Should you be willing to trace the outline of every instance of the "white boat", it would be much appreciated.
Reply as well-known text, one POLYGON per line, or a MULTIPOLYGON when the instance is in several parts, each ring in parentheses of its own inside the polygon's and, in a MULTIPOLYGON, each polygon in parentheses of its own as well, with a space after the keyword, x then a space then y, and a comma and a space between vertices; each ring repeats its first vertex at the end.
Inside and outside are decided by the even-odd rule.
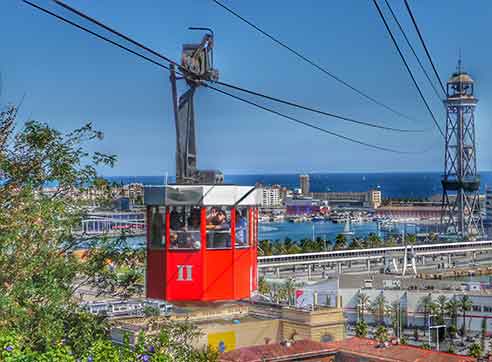
POLYGON ((354 233, 350 228, 350 219, 351 218, 347 217, 342 235, 349 236, 354 235, 354 233))

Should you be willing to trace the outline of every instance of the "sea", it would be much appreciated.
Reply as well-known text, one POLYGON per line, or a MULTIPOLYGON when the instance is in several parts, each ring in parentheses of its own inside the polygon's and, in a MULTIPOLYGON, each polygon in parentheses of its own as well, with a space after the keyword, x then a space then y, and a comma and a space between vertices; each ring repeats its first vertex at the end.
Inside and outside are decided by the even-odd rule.
MULTIPOLYGON (((375 187, 381 190, 383 198, 418 199, 429 198, 435 195, 440 195, 442 191, 441 184, 441 172, 396 172, 392 173, 309 173, 310 179, 310 191, 315 192, 363 192, 375 187)), ((299 174, 259 174, 229 175, 225 174, 225 183, 241 185, 254 185, 258 183, 265 185, 277 184, 292 189, 299 188, 299 174)), ((166 176, 112 176, 106 178, 111 181, 125 184, 135 182, 143 183, 145 185, 163 185, 166 181, 166 176)), ((486 186, 492 186, 492 171, 485 171, 480 173, 481 179, 481 192, 483 192, 486 186)), ((174 183, 174 177, 168 177, 167 183, 174 183)))
MULTIPOLYGON (((441 182, 441 172, 396 172, 394 173, 310 173, 310 188, 312 192, 363 192, 373 188, 380 189, 383 198, 414 199, 426 199, 442 193, 441 182)), ((259 240, 283 240, 288 237, 293 240, 311 239, 319 237, 324 240, 333 241, 337 235, 343 231, 344 224, 335 224, 329 221, 297 223, 280 222, 261 224, 259 228, 259 240)), ((225 175, 225 183, 241 185, 254 185, 258 183, 265 185, 279 184, 290 189, 299 188, 299 174, 250 174, 248 175, 225 175)), ((174 182, 174 178, 170 177, 166 180, 166 176, 113 176, 105 178, 112 182, 124 184, 136 182, 146 185, 160 185, 174 182)), ((355 224, 351 226, 355 237, 365 237, 371 233, 383 236, 375 223, 370 223, 355 224)), ((492 186, 492 171, 481 172, 481 192, 484 192, 486 186, 492 186)), ((404 227, 407 233, 420 232, 420 227, 413 225, 397 226, 396 233, 401 232, 404 227)), ((136 241, 141 242, 140 237, 136 241)))

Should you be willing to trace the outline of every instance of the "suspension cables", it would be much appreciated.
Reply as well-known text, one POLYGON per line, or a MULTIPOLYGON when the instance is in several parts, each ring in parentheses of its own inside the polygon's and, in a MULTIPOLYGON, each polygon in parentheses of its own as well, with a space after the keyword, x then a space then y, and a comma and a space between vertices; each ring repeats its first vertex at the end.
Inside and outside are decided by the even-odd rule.
POLYGON ((234 85, 219 81, 214 81, 214 83, 223 86, 236 90, 260 97, 279 103, 287 105, 315 113, 327 116, 362 125, 375 128, 380 129, 398 132, 409 133, 423 132, 423 130, 416 130, 404 129, 389 127, 367 122, 357 120, 353 118, 343 116, 332 113, 327 112, 317 109, 305 106, 299 104, 284 100, 257 92, 242 88, 234 85))
POLYGON ((444 94, 446 94, 446 91, 442 81, 438 73, 431 56, 426 45, 422 35, 420 31, 415 18, 409 5, 407 0, 404 0, 407 10, 411 18, 419 38, 424 49, 428 59, 433 69, 435 75, 439 82, 441 87, 444 94))
MULTIPOLYGON (((389 152, 402 154, 419 153, 423 152, 407 152, 385 147, 364 142, 357 139, 333 132, 293 117, 289 116, 253 102, 214 87, 204 82, 202 85, 214 91, 231 97, 266 111, 290 120, 294 122, 317 130, 345 140, 379 150, 389 152)), ((96 37, 145 60, 164 69, 171 69, 168 65, 163 64, 148 57, 140 53, 122 45, 87 28, 65 18, 27 0, 21 0, 25 3, 43 12, 56 18, 61 21, 73 26, 96 37)), ((164 60, 173 64, 177 63, 153 50, 114 30, 104 25, 105 29, 122 37, 132 43, 139 46, 164 60)), ((246 91, 251 94, 255 94, 257 92, 248 91, 244 89, 223 83, 222 85, 234 87, 239 90, 246 91)), ((282 101, 273 97, 269 98, 287 104, 292 102, 282 101)), ((84 15, 84 18, 88 19, 96 20, 84 15)), ((296 105, 301 108, 310 109, 307 107, 296 105)), ((261 95, 265 97, 270 96, 261 95)), ((66 8, 70 10, 68 6, 66 8)))
POLYGON ((431 79, 428 73, 422 63, 410 41, 407 36, 406 33, 403 28, 392 8, 388 0, 384 0, 392 16, 404 38, 408 46, 413 54, 419 65, 426 78, 434 91, 439 100, 442 100, 442 94, 439 94, 439 92, 436 87, 434 83, 431 79))
POLYGON ((443 138, 445 138, 444 132, 437 121, 429 105, 418 84, 397 42, 376 0, 372 0, 377 10, 380 17, 383 22, 388 33, 392 41, 398 52, 398 53, 404 64, 406 69, 410 76, 415 86, 431 117, 433 121, 443 138))
POLYGON ((312 124, 293 117, 287 115, 267 107, 261 105, 238 96, 224 91, 214 87, 209 84, 203 84, 204 86, 220 93, 226 95, 243 102, 249 104, 266 111, 287 119, 291 120, 291 121, 317 130, 331 135, 357 144, 366 146, 375 149, 393 153, 404 154, 410 154, 414 152, 407 152, 368 143, 347 136, 331 131, 325 129, 312 124))
POLYGON ((111 44, 135 55, 158 66, 169 70, 170 68, 165 65, 155 61, 150 58, 145 56, 126 47, 116 42, 93 31, 52 12, 27 0, 21 0, 25 3, 43 12, 56 18, 61 21, 71 25, 77 28, 111 44))
MULTIPOLYGON (((388 127, 374 123, 357 120, 351 117, 348 117, 308 107, 267 95, 245 89, 234 85, 221 82, 216 82, 217 84, 267 99, 301 109, 319 114, 325 116, 342 120, 356 124, 362 125, 373 128, 396 132, 409 133, 424 132, 421 130, 402 129, 394 127, 388 127)), ((120 37, 129 42, 149 52, 155 56, 172 64, 176 65, 178 69, 181 69, 180 65, 168 57, 148 47, 126 35, 112 28, 74 8, 66 4, 59 0, 53 0, 59 5, 79 16, 104 29, 115 35, 120 37)), ((73 25, 71 21, 69 23, 73 25)), ((61 18, 57 15, 58 18, 61 18)))
POLYGON ((274 42, 280 46, 286 49, 293 54, 304 61, 333 79, 363 97, 372 102, 405 119, 413 121, 412 118, 376 99, 365 92, 357 88, 326 69, 326 68, 319 65, 296 50, 259 27, 239 14, 235 11, 223 4, 217 0, 211 0, 228 12, 242 21, 274 42))

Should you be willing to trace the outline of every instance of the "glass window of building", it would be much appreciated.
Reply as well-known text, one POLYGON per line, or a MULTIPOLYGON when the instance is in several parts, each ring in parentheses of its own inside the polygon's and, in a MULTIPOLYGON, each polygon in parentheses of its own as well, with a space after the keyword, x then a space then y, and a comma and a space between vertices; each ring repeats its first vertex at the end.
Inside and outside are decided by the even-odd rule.
POLYGON ((170 249, 201 249, 200 224, 201 226, 200 217, 201 211, 199 207, 172 207, 170 210, 170 249))
POLYGON ((206 220, 207 224, 206 226, 207 230, 207 249, 216 249, 231 248, 231 232, 230 213, 230 209, 223 207, 208 207, 207 210, 206 220))
POLYGON ((165 236, 165 213, 158 207, 152 207, 151 210, 150 221, 149 219, 150 225, 150 243, 149 247, 152 249, 159 249, 164 247, 165 236))
POLYGON ((236 246, 238 248, 244 248, 249 247, 249 228, 250 222, 249 217, 249 213, 247 208, 236 208, 235 230, 236 246))

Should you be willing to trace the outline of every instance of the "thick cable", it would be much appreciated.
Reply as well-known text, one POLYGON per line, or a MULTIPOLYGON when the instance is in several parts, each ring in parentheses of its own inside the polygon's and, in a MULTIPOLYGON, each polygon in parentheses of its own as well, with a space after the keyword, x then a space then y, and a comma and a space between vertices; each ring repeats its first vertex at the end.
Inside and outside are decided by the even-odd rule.
POLYGON ((308 58, 275 37, 265 31, 233 10, 216 0, 211 0, 215 3, 230 13, 274 42, 292 53, 301 59, 338 82, 363 97, 380 106, 401 117, 409 120, 414 121, 412 118, 385 104, 357 88, 329 71, 325 68, 319 65, 312 60, 308 58))
POLYGON ((400 49, 398 44, 379 6, 376 0, 373 0, 374 5, 375 5, 380 17, 384 24, 386 29, 392 40, 392 41, 396 48, 404 64, 406 69, 410 76, 419 94, 427 109, 430 114, 433 121, 436 126, 444 139, 445 136, 431 109, 420 88, 406 60, 403 54, 400 49))

